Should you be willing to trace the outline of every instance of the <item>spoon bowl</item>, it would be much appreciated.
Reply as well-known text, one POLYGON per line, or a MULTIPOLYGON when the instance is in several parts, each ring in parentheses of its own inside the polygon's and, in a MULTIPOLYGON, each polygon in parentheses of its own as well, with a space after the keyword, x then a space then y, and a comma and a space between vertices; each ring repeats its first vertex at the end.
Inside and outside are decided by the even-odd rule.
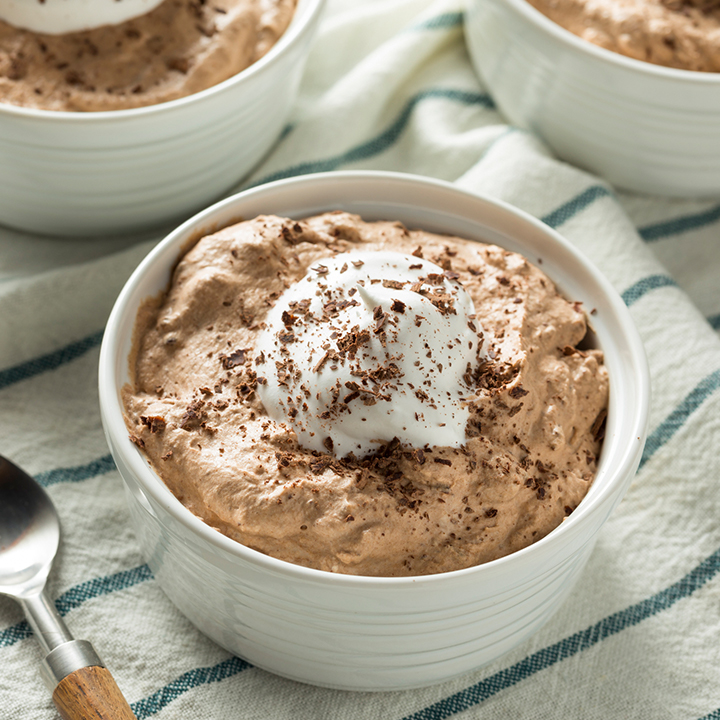
POLYGON ((46 492, 29 476, 4 458, 0 457, 0 593, 20 598, 33 593, 45 583, 59 545, 60 531, 59 518, 46 492))

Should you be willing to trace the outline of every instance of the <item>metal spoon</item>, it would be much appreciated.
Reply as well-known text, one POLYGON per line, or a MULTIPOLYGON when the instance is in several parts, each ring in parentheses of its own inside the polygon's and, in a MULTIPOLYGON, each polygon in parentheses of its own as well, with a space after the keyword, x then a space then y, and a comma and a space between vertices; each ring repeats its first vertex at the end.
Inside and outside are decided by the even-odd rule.
POLYGON ((43 677, 53 696, 53 700, 63 720, 137 720, 112 677, 88 641, 74 639, 45 591, 45 584, 59 544, 60 530, 58 515, 48 496, 32 477, 0 455, 0 592, 18 600, 33 631, 46 655, 42 667, 43 677))

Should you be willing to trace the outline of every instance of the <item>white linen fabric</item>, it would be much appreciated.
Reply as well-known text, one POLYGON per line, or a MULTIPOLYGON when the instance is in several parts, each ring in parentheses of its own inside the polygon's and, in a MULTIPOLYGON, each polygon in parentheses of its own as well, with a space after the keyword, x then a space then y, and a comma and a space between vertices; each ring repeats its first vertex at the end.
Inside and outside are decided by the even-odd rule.
MULTIPOLYGON (((51 240, 0 228, 0 452, 31 472, 47 488, 63 520, 63 541, 48 589, 75 636, 93 641, 140 718, 306 718, 424 720, 509 717, 607 719, 720 718, 720 338, 720 203, 708 201, 675 201, 616 192, 601 180, 558 161, 536 138, 507 124, 471 68, 463 39, 462 6, 453 0, 330 0, 287 132, 258 169, 239 188, 308 172, 341 169, 385 169, 437 177, 510 202, 545 220, 594 260, 624 297, 648 350, 653 390, 650 435, 639 472, 623 502, 609 520, 575 592, 543 630, 496 663, 441 685, 410 692, 354 693, 315 688, 276 677, 231 656, 196 631, 164 596, 141 556, 129 522, 120 478, 110 458, 100 425, 96 385, 99 341, 114 299, 133 268, 163 234, 89 240, 51 240)), ((14 601, 0 597, 0 718, 43 720, 57 717, 38 673, 40 653, 14 601)))

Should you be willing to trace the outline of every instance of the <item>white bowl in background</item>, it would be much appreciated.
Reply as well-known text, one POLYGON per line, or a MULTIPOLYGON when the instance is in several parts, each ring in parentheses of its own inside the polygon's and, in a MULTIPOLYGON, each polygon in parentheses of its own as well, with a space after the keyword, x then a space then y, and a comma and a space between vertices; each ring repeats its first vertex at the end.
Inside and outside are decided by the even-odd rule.
POLYGON ((541 222, 506 204, 463 191, 443 182, 393 173, 347 172, 311 175, 261 186, 223 201, 192 218, 162 241, 139 266, 121 293, 109 319, 100 354, 99 395, 106 438, 125 485, 134 528, 148 563, 166 594, 193 623, 216 642, 255 665, 296 680, 324 686, 356 690, 394 690, 437 683, 497 659, 541 627, 569 594, 592 550, 598 531, 627 489, 639 463, 645 439, 649 399, 649 376, 643 347, 625 305, 606 279, 570 244, 541 222), (610 402, 606 433, 596 479, 578 508, 554 531, 530 547, 484 565, 437 575, 395 578, 340 575, 299 566, 250 550, 206 525, 175 498, 128 437, 119 390, 129 379, 129 354, 139 304, 166 288, 177 259, 190 240, 240 219, 271 213, 298 219, 332 209, 344 209, 370 220, 400 220, 407 226, 495 243, 523 254, 544 269, 565 295, 596 311, 592 318, 597 346, 604 350, 610 381, 610 402))
POLYGON ((473 65, 509 122, 538 134, 560 158, 601 176, 617 187, 632 191, 678 197, 716 197, 720 195, 720 74, 673 69, 633 59, 594 45, 565 30, 523 0, 466 0, 465 34, 473 65))
POLYGON ((188 216, 219 197, 252 169, 280 135, 291 109, 325 0, 298 0, 297 10, 286 32, 263 58, 236 75, 208 89, 183 98, 146 107, 104 112, 70 112, 39 110, 0 103, 0 224, 49 235, 90 235, 133 231, 188 216))

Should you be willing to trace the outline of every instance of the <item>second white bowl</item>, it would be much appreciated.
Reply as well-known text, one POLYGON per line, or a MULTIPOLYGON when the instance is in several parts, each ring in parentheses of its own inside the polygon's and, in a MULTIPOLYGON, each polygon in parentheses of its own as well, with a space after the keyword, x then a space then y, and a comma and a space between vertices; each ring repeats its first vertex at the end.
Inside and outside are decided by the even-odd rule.
POLYGON ((557 25, 524 0, 467 0, 465 35, 473 63, 504 115, 514 124, 535 133, 547 143, 560 158, 598 174, 619 188, 653 194, 683 197, 712 197, 720 195, 720 74, 678 70, 635 60, 593 45, 557 25))

